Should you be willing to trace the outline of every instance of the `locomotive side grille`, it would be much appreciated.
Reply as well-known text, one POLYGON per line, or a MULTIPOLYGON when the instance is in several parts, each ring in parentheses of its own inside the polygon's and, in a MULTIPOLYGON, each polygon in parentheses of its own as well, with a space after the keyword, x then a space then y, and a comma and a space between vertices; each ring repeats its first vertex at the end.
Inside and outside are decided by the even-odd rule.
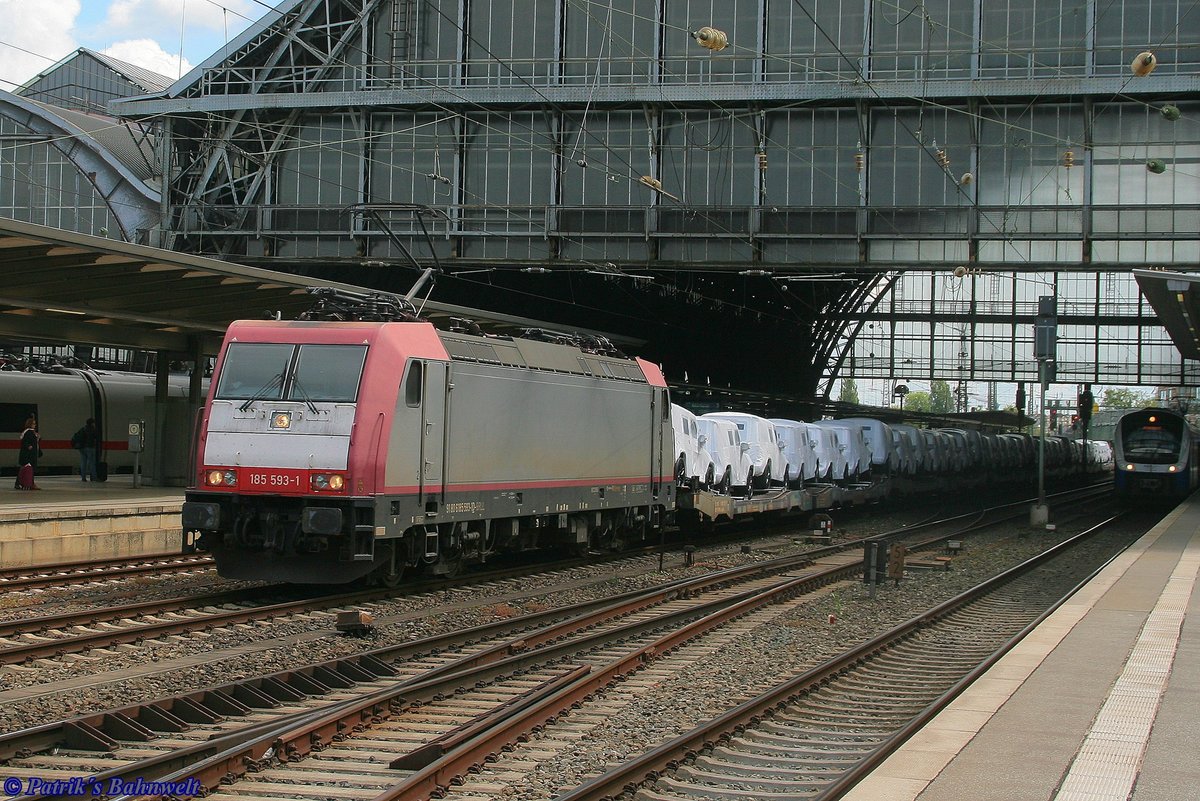
POLYGON ((491 345, 481 342, 463 341, 444 338, 443 343, 451 357, 456 360, 463 360, 496 364, 501 363, 495 350, 491 345))
POLYGON ((517 367, 588 376, 612 380, 646 383, 645 377, 636 362, 603 354, 584 353, 573 346, 523 339, 510 341, 488 341, 472 337, 449 335, 445 332, 438 333, 452 360, 517 367))

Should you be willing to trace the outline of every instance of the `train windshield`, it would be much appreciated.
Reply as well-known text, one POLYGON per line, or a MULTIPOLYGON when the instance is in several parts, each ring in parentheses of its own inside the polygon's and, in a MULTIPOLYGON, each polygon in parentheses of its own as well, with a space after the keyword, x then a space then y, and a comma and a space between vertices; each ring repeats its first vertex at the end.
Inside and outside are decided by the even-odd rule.
POLYGON ((291 399, 333 402, 353 402, 356 398, 367 348, 362 345, 302 345, 291 381, 291 399))
POLYGON ((230 400, 282 400, 285 375, 296 346, 289 344, 264 344, 234 343, 229 346, 226 352, 215 397, 230 400))
POLYGON ((367 348, 363 345, 309 345, 254 343, 233 343, 227 348, 215 397, 219 399, 253 401, 352 402, 356 399, 367 348))
POLYGON ((1150 464, 1171 464, 1179 461, 1181 439, 1183 432, 1183 422, 1179 418, 1157 415, 1158 419, 1152 422, 1145 416, 1124 419, 1121 424, 1122 447, 1125 459, 1129 461, 1150 464))

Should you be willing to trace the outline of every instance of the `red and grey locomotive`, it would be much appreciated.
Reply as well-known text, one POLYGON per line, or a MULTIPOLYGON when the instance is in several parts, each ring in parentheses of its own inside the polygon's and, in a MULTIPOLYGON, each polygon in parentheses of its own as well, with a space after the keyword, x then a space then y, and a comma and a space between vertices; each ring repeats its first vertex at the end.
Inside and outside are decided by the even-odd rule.
POLYGON ((624 357, 603 339, 528 331, 526 337, 493 336, 467 330, 442 331, 415 316, 402 300, 375 296, 366 315, 346 312, 350 299, 326 289, 313 313, 298 321, 240 321, 228 328, 199 425, 195 487, 188 490, 183 510, 183 531, 215 556, 222 577, 339 584, 368 576, 392 584, 410 567, 444 575, 500 552, 562 544, 581 549, 616 546, 643 536, 674 506, 673 451, 669 398, 661 370, 646 361, 624 357))

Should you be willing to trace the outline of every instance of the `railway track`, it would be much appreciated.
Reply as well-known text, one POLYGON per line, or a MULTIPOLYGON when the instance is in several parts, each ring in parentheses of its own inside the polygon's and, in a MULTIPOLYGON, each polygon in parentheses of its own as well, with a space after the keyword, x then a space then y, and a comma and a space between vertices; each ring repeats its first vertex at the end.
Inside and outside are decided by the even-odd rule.
MULTIPOLYGON (((373 603, 395 599, 397 591, 392 588, 306 594, 300 597, 266 603, 262 600, 290 593, 284 585, 264 588, 244 588, 217 593, 142 602, 4 622, 0 622, 0 666, 89 652, 94 649, 104 652, 123 644, 138 644, 167 637, 210 633, 216 629, 251 623, 319 615, 332 627, 337 612, 353 608, 370 612, 373 603)), ((405 589, 409 593, 423 593, 472 584, 517 581, 538 574, 548 574, 587 564, 585 560, 573 558, 549 564, 492 570, 457 579, 431 579, 414 581, 405 589)), ((650 548, 605 557, 602 562, 648 563, 655 558, 650 548)))
POLYGON ((630 795, 642 801, 682 801, 724 799, 747 793, 762 799, 804 798, 825 801, 839 797, 881 762, 1028 633, 1091 576, 1041 569, 1068 559, 1073 547, 1117 519, 1111 518, 844 654, 777 686, 681 736, 613 769, 558 797, 557 801, 596 801, 630 795))
POLYGON ((170 573, 202 571, 212 569, 214 565, 212 557, 199 554, 163 554, 151 556, 67 563, 57 565, 0 569, 0 592, 19 590, 43 589, 62 586, 109 581, 126 578, 170 573))
POLYGON ((605 604, 594 602, 580 608, 551 611, 437 639, 365 652, 360 655, 38 728, 0 738, 0 753, 15 776, 78 773, 82 763, 101 770, 98 780, 123 777, 199 777, 214 790, 230 774, 245 775, 248 766, 266 769, 280 758, 290 770, 294 761, 323 749, 337 751, 336 741, 358 727, 386 725, 377 736, 401 751, 403 743, 432 742, 422 753, 454 751, 455 743, 534 704, 525 694, 557 696, 568 691, 577 702, 617 679, 664 657, 710 629, 753 614, 779 614, 755 610, 860 572, 858 553, 820 549, 821 553, 739 568, 605 604), (802 568, 803 562, 821 558, 823 564, 802 568))
MULTIPOLYGON (((395 590, 379 589, 317 595, 264 603, 264 596, 279 596, 281 589, 250 588, 203 595, 150 601, 0 622, 0 665, 9 665, 99 650, 101 658, 107 650, 126 644, 136 644, 164 637, 184 636, 242 624, 320 614, 326 614, 331 622, 336 611, 393 598, 395 590)), ((902 536, 910 538, 921 531, 957 526, 949 536, 962 536, 979 527, 1023 513, 1022 505, 1005 504, 979 513, 964 514, 943 520, 931 520, 871 539, 888 542, 902 536)), ((491 571, 470 579, 474 582, 494 581, 529 575, 534 569, 522 567, 514 569, 491 571)), ((1092 487, 1060 494, 1060 502, 1088 502, 1097 492, 1092 487)), ((452 586, 448 580, 430 580, 410 584, 409 591, 420 592, 452 586)), ((649 547, 628 555, 614 555, 610 559, 636 559, 655 550, 649 547)), ((860 547, 859 540, 830 547, 829 553, 860 547)), ((557 564, 560 569, 584 563, 574 558, 557 564)), ((916 541, 915 547, 928 547, 936 542, 935 538, 916 541)), ((546 565, 535 570, 546 571, 546 565)))

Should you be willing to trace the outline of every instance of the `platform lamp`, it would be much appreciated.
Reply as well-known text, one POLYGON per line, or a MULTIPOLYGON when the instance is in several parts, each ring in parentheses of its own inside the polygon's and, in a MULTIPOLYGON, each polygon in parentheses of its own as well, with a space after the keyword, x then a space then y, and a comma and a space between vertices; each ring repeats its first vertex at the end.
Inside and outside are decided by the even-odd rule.
MULTIPOLYGON (((901 411, 903 411, 905 398, 909 391, 909 387, 904 383, 898 383, 893 390, 893 396, 898 399, 899 404, 901 411)), ((907 381, 905 379, 901 379, 901 382, 907 381)))

